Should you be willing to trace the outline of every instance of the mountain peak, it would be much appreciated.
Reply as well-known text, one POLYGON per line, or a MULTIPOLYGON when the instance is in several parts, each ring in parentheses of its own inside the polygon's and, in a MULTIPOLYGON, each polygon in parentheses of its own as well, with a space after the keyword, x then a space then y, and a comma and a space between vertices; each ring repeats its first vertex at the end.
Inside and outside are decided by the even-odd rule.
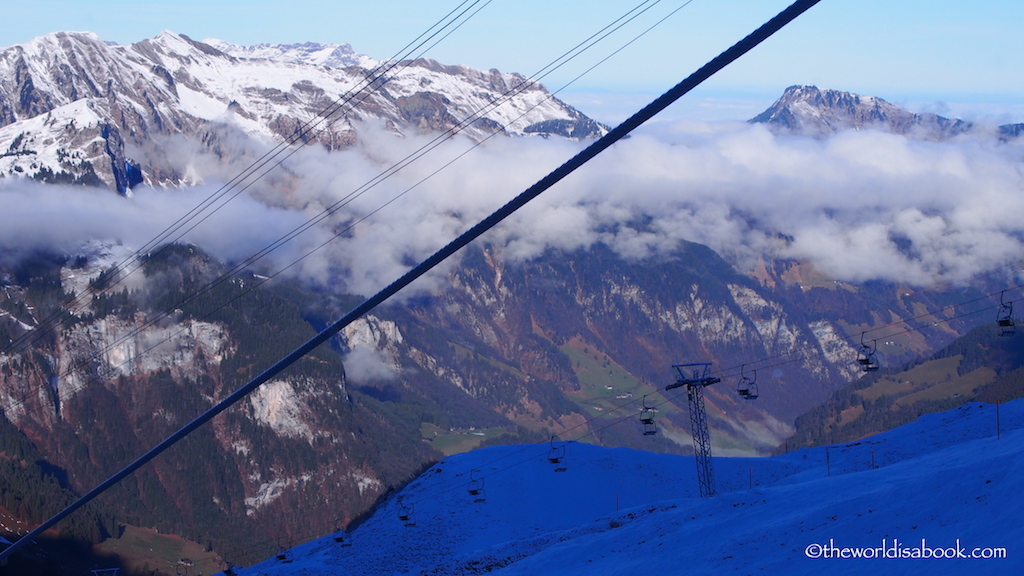
POLYGON ((875 128, 899 134, 928 139, 943 140, 970 130, 973 124, 957 119, 951 119, 929 113, 917 114, 877 97, 830 89, 821 89, 813 85, 795 85, 787 88, 779 99, 765 111, 749 121, 757 123, 765 123, 774 128, 812 136, 824 136, 848 129, 870 129, 875 128))
POLYGON ((0 54, 10 50, 19 51, 27 56, 35 58, 44 58, 48 55, 68 50, 68 47, 105 44, 96 33, 84 31, 59 31, 35 37, 22 44, 17 44, 0 50, 0 54))

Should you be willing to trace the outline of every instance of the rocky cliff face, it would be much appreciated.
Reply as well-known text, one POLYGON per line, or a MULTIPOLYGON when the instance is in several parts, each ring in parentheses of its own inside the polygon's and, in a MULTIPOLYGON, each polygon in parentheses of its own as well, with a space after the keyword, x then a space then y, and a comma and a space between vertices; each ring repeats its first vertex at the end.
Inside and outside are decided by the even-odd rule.
MULTIPOLYGON (((708 411, 717 455, 770 452, 791 433, 794 418, 858 375, 856 333, 898 317, 906 319, 977 294, 910 292, 899 286, 811 286, 808 273, 783 263, 765 264, 759 281, 739 274, 707 247, 686 243, 675 252, 655 259, 627 260, 602 245, 569 253, 552 250, 528 262, 510 261, 494 246, 471 247, 449 277, 451 288, 382 308, 348 327, 341 336, 247 398, 118 489, 104 503, 120 521, 154 527, 204 542, 210 539, 219 550, 252 540, 254 557, 271 553, 275 543, 322 535, 349 521, 429 460, 504 435, 505 441, 545 441, 553 434, 613 445, 687 454, 691 445, 685 396, 658 392, 674 379, 671 364, 708 361, 724 381, 708 390, 708 411), (658 404, 658 436, 645 437, 633 412, 643 396, 658 404), (755 402, 742 399, 734 389, 741 375, 756 375, 762 395, 755 402)), ((102 254, 34 259, 3 272, 0 302, 0 392, 5 418, 29 439, 72 491, 92 487, 310 337, 316 327, 348 310, 358 298, 310 293, 297 284, 273 284, 249 291, 260 279, 245 274, 194 300, 181 300, 220 274, 221 266, 193 247, 173 246, 150 257, 132 289, 101 294, 76 306, 66 306, 69 291, 103 283, 102 254), (63 308, 64 321, 46 333, 44 320, 63 308)), ((964 328, 963 319, 953 319, 881 346, 885 358, 897 359, 940 345, 964 328)))
MULTIPOLYGON (((29 439, 68 488, 81 493, 104 479, 273 362, 283 347, 293 347, 313 334, 296 305, 266 290, 247 304, 223 306, 223 298, 241 294, 243 282, 228 283, 216 297, 220 304, 197 301, 160 318, 161 302, 173 302, 186 290, 213 277, 219 268, 194 248, 171 248, 146 263, 145 280, 130 291, 95 298, 88 305, 80 306, 55 329, 43 322, 66 298, 61 281, 84 276, 88 262, 66 263, 62 274, 57 260, 6 273, 0 321, 5 346, 0 356, 0 398, 4 403, 4 417, 29 439)), ((434 457, 430 448, 380 411, 351 401, 340 356, 324 349, 260 390, 107 496, 103 503, 122 522, 153 527, 222 548, 256 540, 265 555, 271 542, 291 540, 301 530, 329 531, 367 509, 390 485, 403 481, 434 457), (294 512, 316 502, 318 512, 301 522, 294 512)))

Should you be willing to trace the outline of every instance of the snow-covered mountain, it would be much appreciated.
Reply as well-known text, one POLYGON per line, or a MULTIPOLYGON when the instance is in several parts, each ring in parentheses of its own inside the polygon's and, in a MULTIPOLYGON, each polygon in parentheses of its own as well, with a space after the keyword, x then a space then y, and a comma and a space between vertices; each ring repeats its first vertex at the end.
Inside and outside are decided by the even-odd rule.
POLYGON ((111 45, 89 32, 57 32, 0 51, 0 175, 32 177, 43 181, 107 185, 123 193, 142 180, 151 185, 174 185, 202 179, 181 161, 169 158, 163 146, 167 138, 181 136, 219 154, 234 155, 230 143, 240 133, 268 144, 288 140, 315 141, 331 149, 348 147, 356 141, 359 122, 377 123, 397 133, 436 132, 457 128, 475 139, 497 132, 513 135, 548 133, 581 138, 600 134, 605 128, 552 96, 544 87, 516 74, 445 65, 426 59, 388 64, 386 75, 365 67, 374 63, 345 45, 235 46, 216 40, 217 47, 166 31, 156 37, 126 46, 111 45), (325 121, 320 115, 330 109, 325 121))
POLYGON ((974 125, 959 119, 951 119, 929 113, 917 114, 879 98, 830 89, 820 89, 816 86, 798 85, 788 87, 779 99, 765 111, 750 120, 806 135, 824 136, 848 129, 878 128, 898 134, 931 139, 942 140, 971 130, 974 125))
POLYGON ((1001 438, 996 435, 996 406, 973 403, 948 412, 924 416, 912 424, 854 443, 805 449, 765 459, 719 458, 713 462, 719 493, 711 498, 699 498, 693 458, 575 444, 568 446, 567 470, 555 473, 547 458, 548 444, 491 448, 451 457, 430 468, 402 491, 381 503, 373 516, 351 533, 310 541, 256 565, 233 570, 237 575, 434 574, 685 574, 863 574, 872 572, 910 574, 1012 574, 1024 569, 1019 543, 1024 532, 1019 521, 1024 509, 1016 481, 1024 464, 1024 400, 1001 406, 1001 438), (467 494, 472 482, 479 481, 477 495, 467 494))

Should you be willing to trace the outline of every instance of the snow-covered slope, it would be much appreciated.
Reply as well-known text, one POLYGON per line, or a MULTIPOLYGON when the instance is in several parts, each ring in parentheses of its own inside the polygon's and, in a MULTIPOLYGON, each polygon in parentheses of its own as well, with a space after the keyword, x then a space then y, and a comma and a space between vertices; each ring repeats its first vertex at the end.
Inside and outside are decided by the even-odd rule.
POLYGON ((354 52, 346 45, 288 45, 240 47, 215 40, 216 47, 168 31, 129 46, 109 45, 89 32, 57 32, 0 51, 0 175, 33 177, 45 181, 91 184, 102 182, 123 193, 143 179, 151 185, 175 185, 186 181, 187 168, 165 156, 160 139, 179 135, 224 155, 226 144, 239 132, 266 144, 298 138, 334 149, 354 144, 359 121, 370 121, 400 133, 443 131, 457 127, 472 138, 482 138, 495 132, 516 135, 536 133, 583 137, 602 134, 604 128, 554 97, 543 87, 518 74, 443 65, 430 59, 388 64, 384 76, 367 68, 375 62, 354 52))
POLYGON ((235 572, 239 574, 559 574, 863 574, 867 573, 936 574, 1011 574, 1024 572, 1023 526, 1024 498, 1019 495, 1019 480, 1024 470, 1024 400, 1001 406, 1002 436, 996 439, 996 406, 973 403, 945 413, 928 415, 907 426, 851 444, 801 450, 766 459, 715 459, 718 496, 698 498, 692 458, 570 444, 567 471, 555 472, 547 459, 548 447, 535 445, 491 448, 449 458, 428 470, 378 509, 377 513, 338 544, 331 536, 295 547, 288 554, 289 564, 273 559, 235 572), (924 546, 930 552, 958 547, 966 554, 1006 554, 1005 558, 916 559, 924 546), (812 558, 831 545, 871 556, 897 551, 909 558, 812 558), (486 501, 477 503, 467 492, 473 468, 484 481, 486 501), (403 510, 411 512, 409 523, 399 520, 403 510))

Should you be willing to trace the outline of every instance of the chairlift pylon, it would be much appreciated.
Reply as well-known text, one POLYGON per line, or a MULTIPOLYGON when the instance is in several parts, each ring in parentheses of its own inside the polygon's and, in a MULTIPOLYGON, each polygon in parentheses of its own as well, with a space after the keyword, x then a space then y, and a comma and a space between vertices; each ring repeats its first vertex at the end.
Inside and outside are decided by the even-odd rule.
POLYGON ((1013 336, 1015 333, 1015 323, 1013 319, 1013 314, 1012 301, 1008 302, 1004 300, 1005 294, 1005 290, 1001 292, 999 309, 997 313, 997 325, 1001 328, 1000 337, 1013 336))
POLYGON ((877 371, 879 368, 876 357, 877 341, 872 339, 872 345, 868 346, 864 341, 864 336, 866 332, 862 332, 861 339, 861 349, 859 353, 858 360, 862 367, 862 370, 866 372, 877 371))
POLYGON ((654 421, 654 412, 653 407, 648 407, 646 404, 646 399, 647 395, 644 395, 642 402, 642 408, 640 416, 640 421, 643 426, 643 435, 655 435, 657 432, 657 427, 654 421))
POLYGON ((756 370, 752 370, 753 378, 747 377, 745 374, 745 364, 741 366, 741 377, 737 385, 737 391, 739 395, 745 399, 752 400, 758 398, 758 390, 756 382, 756 370))

